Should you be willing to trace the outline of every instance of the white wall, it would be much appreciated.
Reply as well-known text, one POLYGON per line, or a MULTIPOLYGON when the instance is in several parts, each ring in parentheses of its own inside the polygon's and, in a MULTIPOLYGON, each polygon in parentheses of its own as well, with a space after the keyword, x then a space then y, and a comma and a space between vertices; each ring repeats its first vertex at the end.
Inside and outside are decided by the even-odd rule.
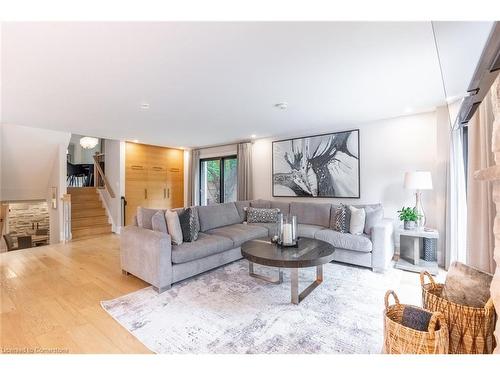
POLYGON ((62 208, 61 201, 62 195, 66 193, 66 151, 71 135, 68 133, 36 128, 6 124, 2 124, 0 130, 2 139, 0 172, 1 176, 1 197, 3 201, 16 201, 47 200, 49 207, 51 243, 59 243, 62 233, 62 208), (51 187, 55 187, 57 191, 57 209, 51 209, 51 187))
POLYGON ((37 200, 46 199, 50 176, 60 145, 67 147, 70 137, 70 133, 8 124, 2 124, 0 129, 2 133, 1 162, 2 200, 6 201, 25 200, 37 200))
POLYGON ((106 189, 99 189, 102 199, 110 216, 113 232, 119 233, 121 228, 121 198, 124 194, 125 182, 125 142, 116 140, 105 139, 105 175, 113 190, 115 197, 111 199, 111 197, 106 189))
MULTIPOLYGON (((363 124, 357 127, 360 131, 360 170, 361 188, 360 199, 292 198, 272 198, 272 139, 261 139, 254 142, 253 151, 254 198, 288 201, 329 202, 360 203, 358 204, 383 203, 386 218, 397 220, 397 212, 403 205, 414 207, 414 192, 403 189, 403 176, 406 171, 417 170, 428 170, 432 172, 434 190, 423 192, 423 203, 427 216, 427 226, 437 228, 444 238, 444 208, 446 168, 443 157, 449 152, 444 141, 447 137, 441 132, 438 140, 438 117, 436 112, 402 117, 363 124)), ((443 241, 440 241, 439 248, 443 249, 443 241)), ((304 132, 304 136, 313 134, 304 132)))
POLYGON ((52 244, 59 243, 64 236, 63 231, 63 210, 61 198, 67 192, 66 183, 66 151, 67 149, 65 145, 58 145, 58 146, 50 174, 48 185, 46 192, 46 197, 49 211, 50 225, 50 243, 52 244), (52 205, 52 199, 51 188, 55 186, 57 195, 56 200, 57 207, 54 209, 52 205))

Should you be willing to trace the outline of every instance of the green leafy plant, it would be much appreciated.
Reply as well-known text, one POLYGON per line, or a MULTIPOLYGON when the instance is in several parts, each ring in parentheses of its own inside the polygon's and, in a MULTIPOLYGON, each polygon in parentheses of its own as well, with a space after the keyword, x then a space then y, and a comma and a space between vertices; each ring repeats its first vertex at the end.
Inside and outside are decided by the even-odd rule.
POLYGON ((406 222, 411 221, 415 222, 419 219, 420 219, 422 215, 417 213, 414 208, 407 207, 403 207, 401 210, 397 211, 399 215, 399 219, 402 221, 406 222))

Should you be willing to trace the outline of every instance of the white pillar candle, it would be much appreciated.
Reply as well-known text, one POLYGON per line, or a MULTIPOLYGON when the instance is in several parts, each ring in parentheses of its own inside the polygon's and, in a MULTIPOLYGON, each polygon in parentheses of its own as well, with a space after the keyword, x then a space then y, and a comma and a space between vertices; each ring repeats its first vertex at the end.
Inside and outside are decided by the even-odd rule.
POLYGON ((283 227, 283 243, 286 244, 291 244, 292 242, 292 224, 284 224, 283 227))

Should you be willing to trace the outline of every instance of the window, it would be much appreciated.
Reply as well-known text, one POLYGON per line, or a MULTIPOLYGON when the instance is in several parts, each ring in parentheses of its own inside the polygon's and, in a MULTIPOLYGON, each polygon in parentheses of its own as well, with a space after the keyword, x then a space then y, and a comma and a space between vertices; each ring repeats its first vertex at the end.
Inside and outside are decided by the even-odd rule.
POLYGON ((232 156, 204 159, 200 159, 200 205, 207 205, 217 203, 237 201, 237 159, 235 155, 232 156))

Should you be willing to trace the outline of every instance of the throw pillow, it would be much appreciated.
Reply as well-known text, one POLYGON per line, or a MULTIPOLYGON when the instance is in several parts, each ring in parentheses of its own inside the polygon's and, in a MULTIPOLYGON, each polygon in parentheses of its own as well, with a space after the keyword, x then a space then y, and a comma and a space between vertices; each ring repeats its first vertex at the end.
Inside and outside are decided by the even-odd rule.
POLYGON ((137 206, 137 222, 139 227, 152 230, 152 218, 155 213, 159 211, 158 209, 152 209, 139 206, 138 208, 137 206))
POLYGON ((370 235, 373 227, 382 221, 384 213, 382 207, 365 207, 365 211, 366 215, 365 224, 364 230, 365 234, 370 235))
POLYGON ((350 219, 349 232, 352 234, 356 235, 360 235, 363 233, 365 225, 365 215, 366 217, 365 210, 362 208, 357 208, 353 206, 349 206, 350 214, 350 219))
POLYGON ((153 216, 151 222, 152 220, 152 230, 155 231, 166 233, 168 234, 167 226, 165 216, 162 211, 157 211, 153 216))
POLYGON ((442 294, 442 297, 454 303, 482 309, 490 297, 490 286, 493 278, 491 274, 483 272, 474 268, 459 262, 453 262, 447 274, 442 294))
POLYGON ((199 230, 199 224, 198 215, 197 215, 194 207, 189 207, 184 210, 178 214, 181 228, 182 232, 183 241, 188 242, 192 242, 198 240, 199 230))
POLYGON ((259 208, 247 207, 246 214, 247 212, 247 223, 277 223, 278 215, 280 211, 278 208, 259 208))
POLYGON ((403 312, 402 320, 401 322, 403 326, 416 330, 425 332, 428 331, 429 324, 432 317, 432 313, 426 311, 419 308, 408 305, 405 305, 403 312))
POLYGON ((337 207, 332 218, 332 221, 330 226, 332 229, 341 233, 349 233, 350 211, 343 203, 339 207, 337 207))
POLYGON ((171 237, 172 243, 176 245, 181 245, 183 241, 183 236, 178 214, 174 211, 168 210, 165 213, 165 215, 168 231, 171 237))

